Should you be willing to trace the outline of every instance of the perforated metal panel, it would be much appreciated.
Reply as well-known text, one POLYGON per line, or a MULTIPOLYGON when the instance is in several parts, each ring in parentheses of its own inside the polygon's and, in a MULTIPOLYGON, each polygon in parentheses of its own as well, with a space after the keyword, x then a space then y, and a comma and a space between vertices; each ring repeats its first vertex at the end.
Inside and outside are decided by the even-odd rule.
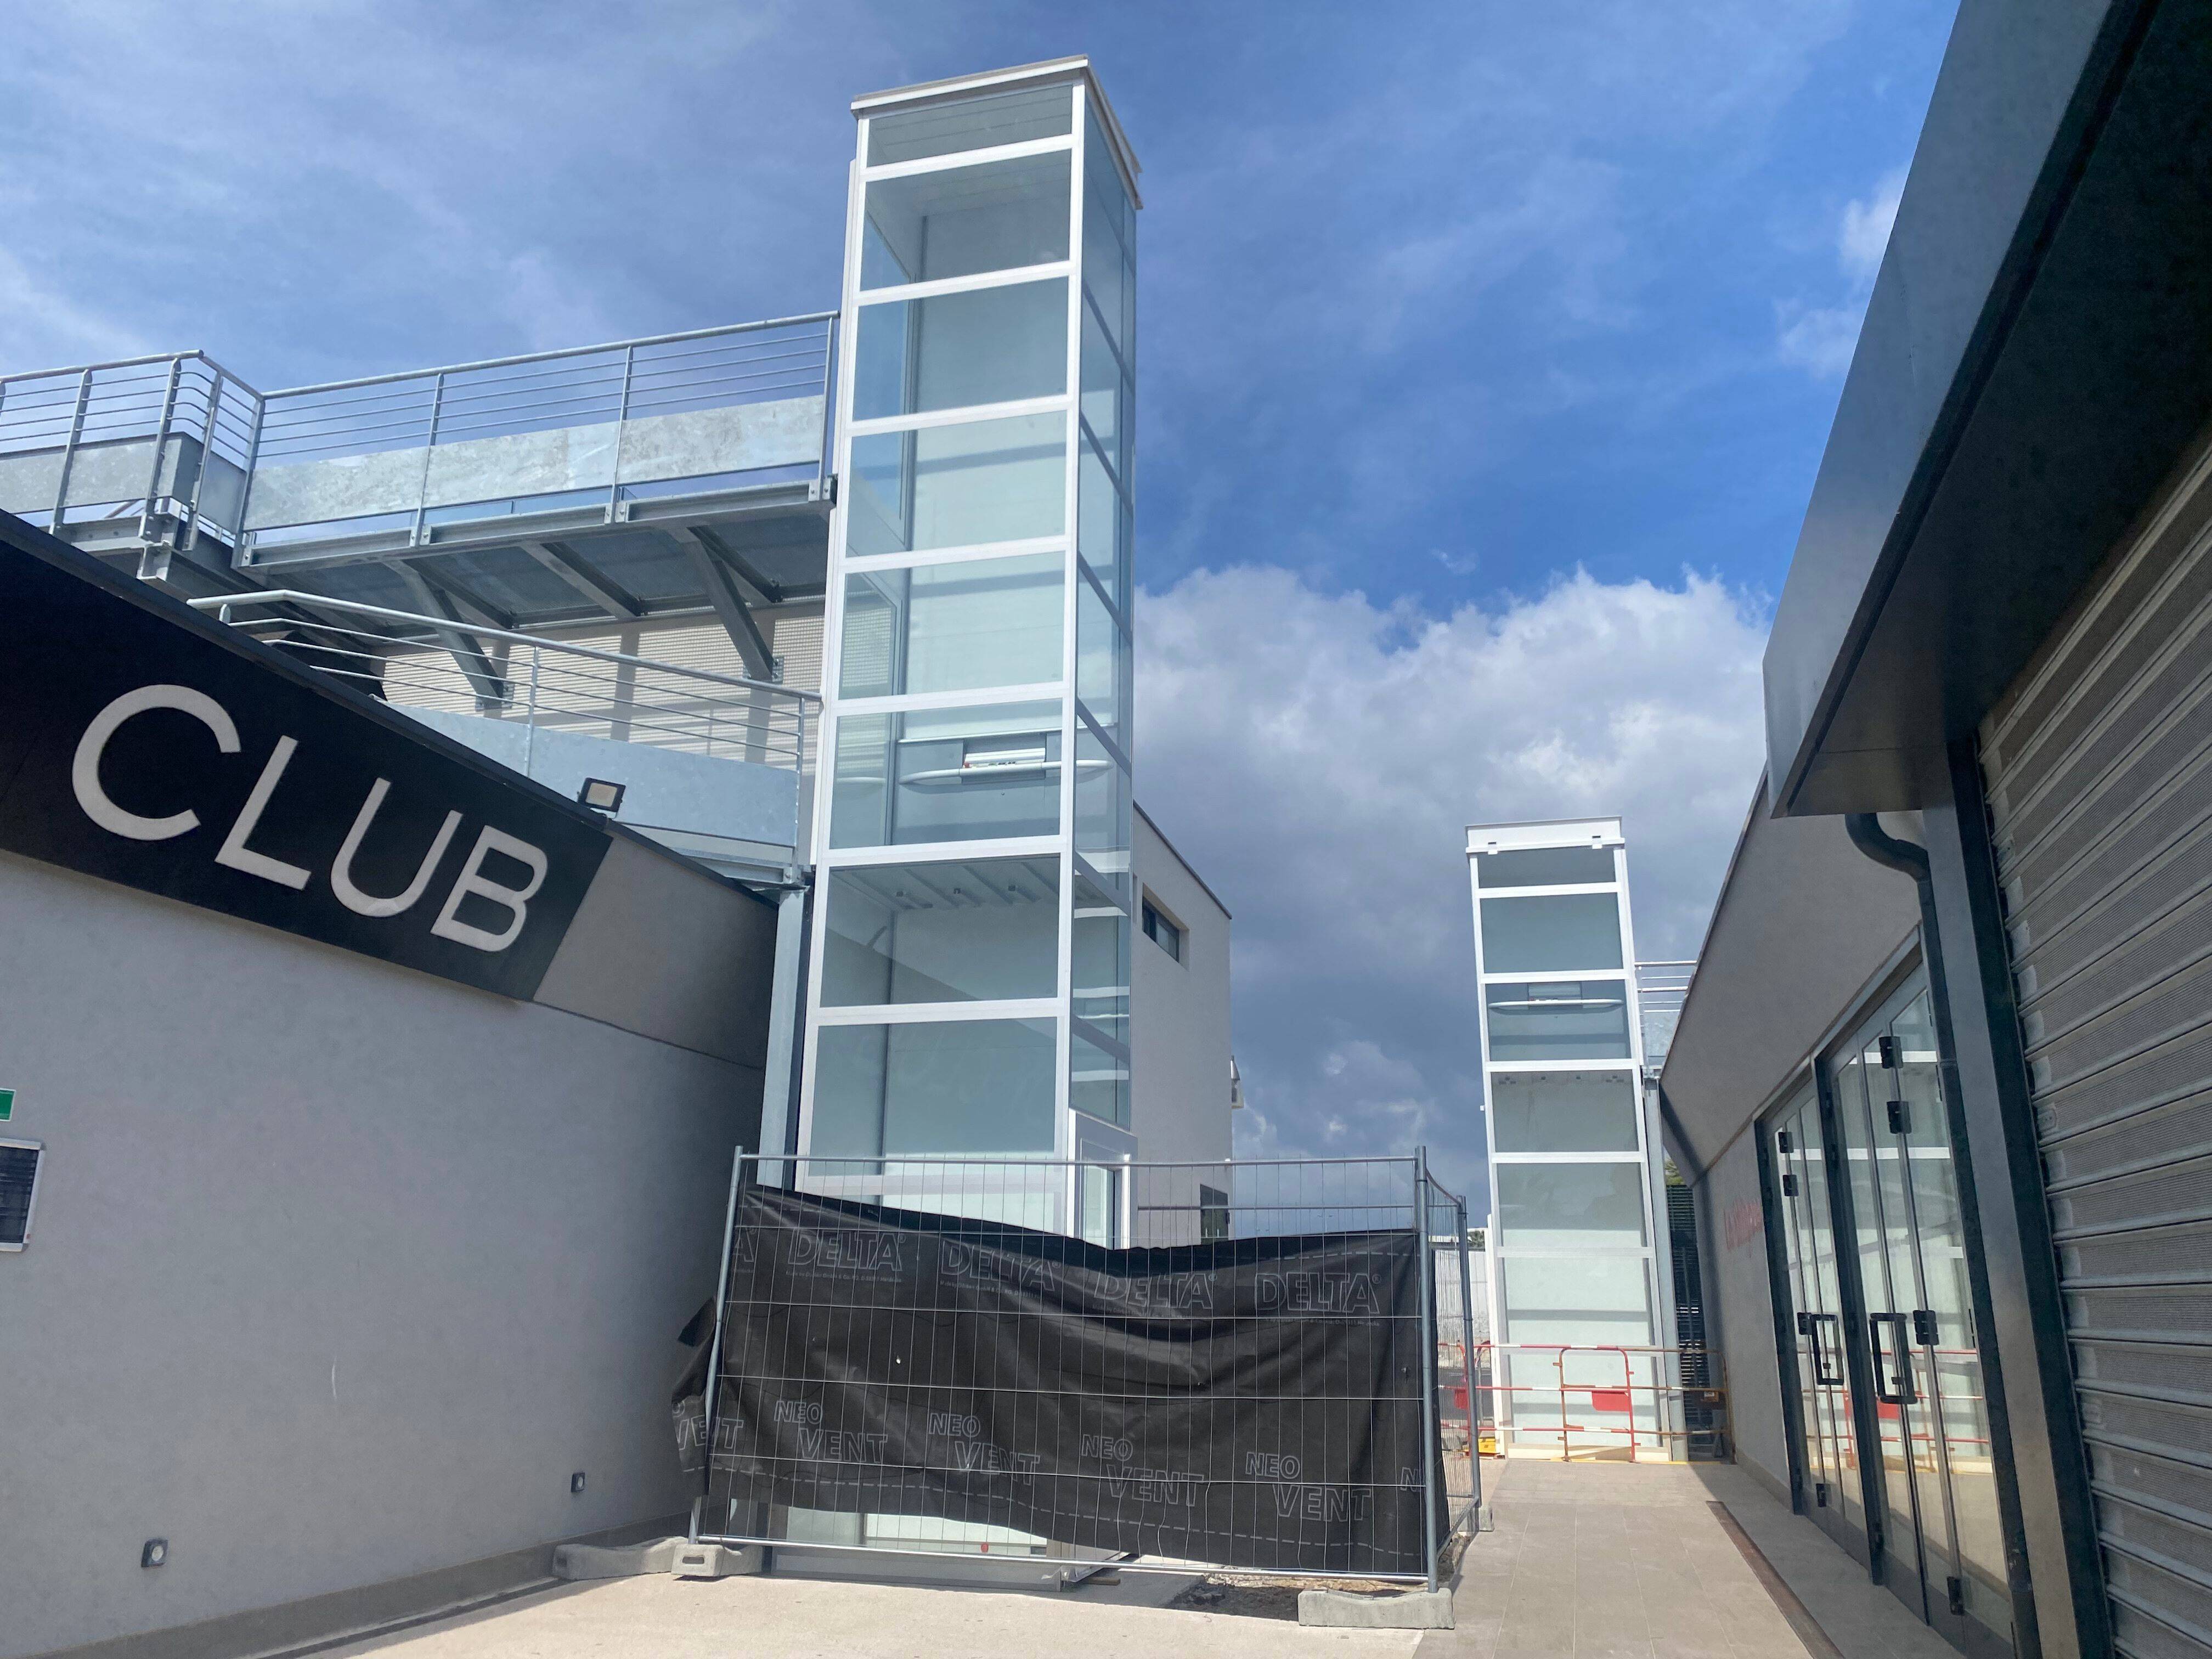
POLYGON ((2199 466, 2130 550, 2101 576, 2072 617, 1984 722, 1981 739, 1991 824, 2093 1481, 2118 1650, 2144 1659, 2212 1653, 2212 527, 2211 461, 2199 466))

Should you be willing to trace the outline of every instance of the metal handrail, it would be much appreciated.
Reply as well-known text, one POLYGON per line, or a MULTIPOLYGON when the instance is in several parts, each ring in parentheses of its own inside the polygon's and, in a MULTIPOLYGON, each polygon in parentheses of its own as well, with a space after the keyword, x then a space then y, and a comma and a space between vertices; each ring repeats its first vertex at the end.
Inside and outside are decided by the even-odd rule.
POLYGON ((285 388, 264 394, 271 398, 327 392, 401 381, 440 374, 456 374, 666 343, 818 322, 835 322, 839 313, 823 312, 539 352, 285 388))
MULTIPOLYGON (((289 603, 322 610, 404 623, 442 635, 464 633, 474 638, 521 643, 536 649, 586 657, 620 665, 649 659, 580 646, 560 640, 328 597, 301 590, 274 589, 209 597, 185 601, 195 610, 216 611, 222 620, 231 620, 224 612, 239 605, 289 603)), ((821 703, 823 695, 787 685, 676 665, 653 663, 656 669, 745 689, 783 695, 804 703, 821 703)))

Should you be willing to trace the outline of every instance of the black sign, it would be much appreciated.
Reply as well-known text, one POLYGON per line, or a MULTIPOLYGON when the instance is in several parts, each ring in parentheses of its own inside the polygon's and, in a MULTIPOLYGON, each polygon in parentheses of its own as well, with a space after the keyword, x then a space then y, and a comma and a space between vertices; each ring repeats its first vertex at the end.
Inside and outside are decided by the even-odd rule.
POLYGON ((605 853, 608 832, 588 815, 357 694, 0 514, 0 611, 9 624, 0 650, 0 848, 521 1000, 534 994, 605 853))
MULTIPOLYGON (((1421 1394, 1435 1373, 1422 1339, 1419 1244, 1410 1230, 1245 1239, 1177 1248, 1114 1250, 1022 1228, 754 1188, 738 1206, 708 1489, 711 1513, 748 1534, 768 1520, 766 1505, 983 1523, 1080 1547, 1267 1569, 1366 1574, 1425 1571, 1424 1470, 1435 1483, 1437 1538, 1444 1536, 1440 1451, 1425 1440, 1421 1394)), ((704 1357, 675 1400, 678 1449, 696 1472, 704 1437, 704 1357)))

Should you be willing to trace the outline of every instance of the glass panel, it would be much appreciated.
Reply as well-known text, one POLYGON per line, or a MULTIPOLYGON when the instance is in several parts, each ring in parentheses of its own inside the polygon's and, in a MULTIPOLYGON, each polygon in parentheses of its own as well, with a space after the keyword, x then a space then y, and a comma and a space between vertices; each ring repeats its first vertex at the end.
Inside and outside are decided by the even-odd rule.
POLYGON ((1478 885, 1484 888, 1558 885, 1611 883, 1615 879, 1613 852, 1610 849, 1583 847, 1510 850, 1478 854, 1475 861, 1478 885))
POLYGON ((1126 1170, 1108 1166, 1085 1165, 1082 1172, 1079 1234, 1086 1242, 1109 1249, 1121 1246, 1121 1194, 1126 1170))
POLYGON ((1094 734, 1079 722, 1077 735, 1077 767, 1075 811, 1075 847, 1101 874, 1113 875, 1127 872, 1130 831, 1130 787, 1128 778, 1094 734))
POLYGON ((823 1156, 1049 1152, 1054 1148, 1055 1024, 1051 1021, 985 1020, 823 1026, 818 1033, 816 1088, 810 1148, 823 1156))
POLYGON ((1109 146, 1094 111, 1086 107, 1086 183, 1109 226, 1117 234, 1126 251, 1133 252, 1135 216, 1109 146))
POLYGON ((1056 996, 1058 986, 1058 860, 1048 858, 840 868, 829 873, 823 1002, 830 1006, 1056 996))
POLYGON ((995 94, 902 113, 872 117, 869 125, 868 166, 881 166, 1065 135, 1072 131, 1070 87, 1060 87, 995 94))
POLYGON ((1097 452, 1089 442, 1079 441, 1078 477, 1078 544, 1082 556, 1098 576, 1103 587, 1126 611, 1127 558, 1130 536, 1128 511, 1097 452))
POLYGON ((1199 1188, 1200 1200, 1200 1237, 1201 1242, 1224 1241, 1231 1236, 1231 1218, 1228 1192, 1201 1184, 1199 1188))
POLYGON ((1623 963, 1617 898, 1611 893, 1482 899, 1481 909, 1483 971, 1489 974, 1621 968, 1623 963))
POLYGON ((1625 1073, 1500 1073, 1492 1077, 1493 1129, 1497 1150, 1501 1152, 1632 1152, 1638 1149, 1636 1091, 1632 1079, 1625 1073))
POLYGON ((1127 913, 1079 871, 1076 877, 1072 936, 1073 1011, 1115 1041, 1127 1041, 1131 926, 1127 913))
POLYGON ((1069 257, 1068 155, 1063 152, 875 181, 867 185, 861 277, 863 289, 943 279, 1063 260, 1069 257))
POLYGON ((1918 1353, 1929 1431, 1939 1438, 1948 1486, 1963 1600, 1968 1616, 2008 1641, 2012 1620, 1994 1475, 1994 1440, 1987 1413, 1987 1389, 1976 1337, 1956 1169, 1940 1082, 1939 1059, 1929 1001, 1924 992, 1899 1017, 1893 1028, 1900 1063, 1896 1087, 1905 1105, 1904 1131, 1923 1285, 1923 1305, 1932 1315, 1936 1340, 1918 1353))
POLYGON ((851 445, 853 481, 848 514, 848 552, 855 557, 1061 534, 1065 526, 1065 416, 1055 412, 857 437, 851 445))
POLYGON ((1853 1052, 1838 1070, 1835 1085, 1836 1109, 1847 1176, 1863 1299, 1868 1318, 1866 1330, 1857 1335, 1869 1343, 1877 1400, 1875 1409, 1887 1518, 1884 1543, 1888 1565, 1885 1577, 1899 1596, 1924 1620, 1927 1614, 1917 1544, 1917 1523, 1905 1407, 1896 1399, 1881 1399, 1905 1360, 1900 1350, 1909 1346, 1910 1292, 1901 1293, 1892 1285, 1881 1173, 1868 1111, 1869 1080, 1880 1079, 1878 1050, 1870 1040, 1863 1040, 1863 1052, 1853 1052), (1904 1313, 1907 1334, 1901 1343, 1896 1319, 1904 1313))
POLYGON ((1089 1040, 1079 1029, 1071 1031, 1070 1103, 1074 1109, 1106 1121, 1124 1127, 1128 1123, 1128 1068, 1127 1061, 1097 1042, 1089 1040))
POLYGON ((1084 418, 1116 475, 1127 478, 1127 424, 1124 417, 1132 398, 1128 382, 1107 343, 1095 312, 1087 305, 1084 307, 1080 408, 1084 418))
POLYGON ((839 691, 848 698, 1058 682, 1062 674, 1064 555, 1051 553, 850 574, 847 577, 839 691))
POLYGON ((1058 279, 862 307, 860 310, 854 373, 854 416, 866 420, 1058 394, 1066 389, 1066 282, 1058 279))
POLYGON ((1787 1152, 1777 1147, 1776 1169, 1786 1188, 1780 1201, 1796 1306, 1796 1335, 1810 1499, 1815 1521, 1845 1535, 1863 1535, 1863 1510, 1848 1386, 1847 1333, 1840 1298, 1838 1272, 1818 1105, 1808 1098, 1782 1127, 1790 1138, 1787 1152))
MULTIPOLYGON (((1920 1342, 1921 1312, 1932 1306, 1923 1281, 1916 1186, 1910 1137, 1912 1103, 1905 1094, 1900 1068, 1905 1064, 1901 1025, 1892 1027, 1893 1067, 1878 1066, 1879 1049, 1866 1072, 1893 1290, 1910 1317, 1890 1324, 1881 1346, 1895 1376, 1905 1450, 1914 1492, 1929 1609, 1947 1607, 1947 1582, 1958 1575, 1943 1470, 1939 1406, 1934 1378, 1935 1345, 1920 1342)), ((1919 1032, 1929 1072, 1935 1065, 1932 1031, 1919 1032)), ((1922 1115, 1940 1117, 1940 1107, 1923 1106, 1922 1115)))
POLYGON ((1128 744, 1122 729, 1131 670, 1131 647, 1127 635, 1121 629, 1091 580, 1078 580, 1077 697, 1108 735, 1127 751, 1128 744))
POLYGON ((1640 1163, 1558 1164, 1501 1164, 1495 1167, 1502 1246, 1608 1249, 1641 1247, 1646 1242, 1640 1163))
POLYGON ((878 715, 841 716, 836 725, 830 832, 833 848, 862 847, 1053 834, 1058 832, 1061 705, 1054 701, 878 715))
POLYGON ((1508 1258, 1503 1262, 1509 1340, 1514 1344, 1649 1346, 1650 1332, 1645 1263, 1642 1256, 1595 1255, 1580 1257, 1508 1258))
POLYGON ((1109 333, 1128 358, 1133 335, 1134 216, 1103 138, 1094 122, 1090 128, 1086 159, 1083 268, 1085 283, 1100 312, 1109 333))
POLYGON ((1488 986, 1486 991, 1492 1060, 1498 1061, 1631 1058, 1624 981, 1613 979, 1488 986))

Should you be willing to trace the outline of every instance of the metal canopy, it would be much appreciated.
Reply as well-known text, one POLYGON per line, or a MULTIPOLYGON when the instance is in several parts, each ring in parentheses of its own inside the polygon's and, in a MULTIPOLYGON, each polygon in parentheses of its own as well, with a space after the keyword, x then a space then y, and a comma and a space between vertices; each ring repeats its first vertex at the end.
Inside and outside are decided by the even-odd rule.
POLYGON ((2212 144, 2203 99, 2212 2, 2174 0, 2155 7, 2117 1, 2066 9, 2027 28, 2003 6, 1961 11, 1810 501, 1765 659, 1771 809, 1784 815, 1911 809, 1949 799, 1951 747, 1965 740, 2212 419, 2212 144))

